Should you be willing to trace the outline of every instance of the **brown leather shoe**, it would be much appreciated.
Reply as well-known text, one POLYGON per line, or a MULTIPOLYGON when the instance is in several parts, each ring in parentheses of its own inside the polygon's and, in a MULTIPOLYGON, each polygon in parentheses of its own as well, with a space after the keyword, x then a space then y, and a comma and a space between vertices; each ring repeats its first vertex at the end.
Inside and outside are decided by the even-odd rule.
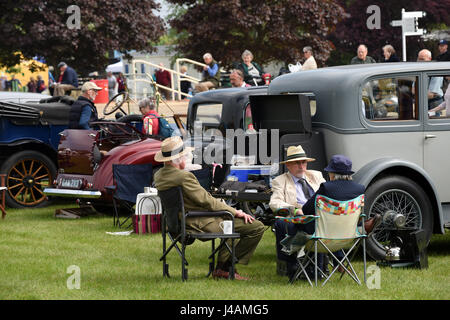
POLYGON ((376 214, 375 216, 365 221, 364 226, 366 233, 366 234, 370 234, 375 228, 381 224, 382 220, 382 218, 380 214, 376 214))
POLYGON ((343 268, 340 264, 337 269, 338 272, 341 273, 345 273, 346 272, 344 268, 344 266, 343 268))
POLYGON ((246 281, 250 280, 249 279, 248 277, 241 276, 239 273, 235 272, 234 277, 235 280, 246 281))
POLYGON ((221 269, 215 269, 212 274, 213 278, 223 278, 228 279, 229 277, 229 272, 225 271, 221 269))
MULTIPOLYGON (((230 273, 221 269, 215 269, 212 274, 213 278, 217 279, 218 278, 222 278, 229 279, 230 273)), ((245 281, 249 280, 249 278, 241 276, 236 270, 234 274, 234 279, 236 280, 245 281)))

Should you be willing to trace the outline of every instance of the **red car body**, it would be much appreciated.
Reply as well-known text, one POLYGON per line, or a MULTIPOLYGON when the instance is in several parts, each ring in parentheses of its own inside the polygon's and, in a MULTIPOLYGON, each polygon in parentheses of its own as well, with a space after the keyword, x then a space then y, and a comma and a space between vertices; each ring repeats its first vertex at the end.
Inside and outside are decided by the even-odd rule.
POLYGON ((155 166, 162 165, 154 160, 155 155, 160 149, 161 141, 144 135, 124 124, 118 123, 104 123, 105 127, 99 130, 89 130, 67 129, 62 132, 58 150, 58 163, 59 171, 53 188, 45 188, 44 193, 48 196, 58 196, 76 198, 96 199, 101 202, 105 201, 109 202, 111 195, 107 193, 105 187, 114 185, 112 168, 113 164, 141 164, 150 163, 155 166), (104 129, 109 127, 117 128, 115 133, 104 129), (125 131, 119 128, 126 128, 125 131))

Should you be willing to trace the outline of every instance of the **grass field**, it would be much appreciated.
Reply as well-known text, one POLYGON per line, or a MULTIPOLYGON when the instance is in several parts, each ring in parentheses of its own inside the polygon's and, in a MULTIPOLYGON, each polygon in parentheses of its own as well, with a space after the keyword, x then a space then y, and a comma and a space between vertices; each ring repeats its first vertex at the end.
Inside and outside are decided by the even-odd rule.
MULTIPOLYGON (((208 266, 209 243, 196 242, 187 249, 189 265, 189 279, 187 283, 181 282, 179 257, 174 252, 169 257, 171 278, 162 279, 162 265, 159 261, 162 240, 160 234, 120 236, 105 234, 109 232, 119 231, 112 226, 112 216, 92 216, 75 220, 57 219, 53 217, 55 209, 71 206, 62 202, 46 208, 22 210, 9 209, 7 217, 0 222, 0 299, 157 299, 204 300, 227 299, 243 300, 360 299, 364 300, 385 299, 450 299, 450 233, 433 236, 429 249, 429 266, 428 270, 381 268, 380 289, 368 289, 365 285, 357 286, 348 276, 340 281, 336 278, 322 288, 311 288, 306 281, 298 281, 293 285, 288 285, 287 278, 276 275, 274 234, 268 229, 248 266, 238 266, 240 274, 248 276, 252 279, 246 282, 205 279, 208 266), (69 266, 79 268, 80 289, 69 289, 75 272, 69 266)), ((362 261, 356 261, 357 270, 362 271, 362 261)), ((375 265, 374 261, 369 260, 369 265, 375 265)))

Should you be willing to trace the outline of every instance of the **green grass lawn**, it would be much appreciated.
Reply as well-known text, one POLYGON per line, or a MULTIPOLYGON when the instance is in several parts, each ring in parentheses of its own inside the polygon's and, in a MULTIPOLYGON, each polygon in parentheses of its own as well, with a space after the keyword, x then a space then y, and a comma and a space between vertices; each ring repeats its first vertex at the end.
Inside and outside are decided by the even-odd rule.
MULTIPOLYGON (((185 284, 180 279, 181 262, 175 251, 169 256, 171 278, 162 278, 162 264, 159 260, 162 248, 161 234, 120 236, 109 235, 105 232, 122 231, 113 228, 111 216, 92 216, 74 220, 54 219, 54 209, 71 206, 61 203, 46 208, 22 210, 9 209, 6 218, 0 222, 0 299, 190 299, 209 300, 220 299, 253 300, 266 299, 270 300, 333 299, 361 299, 365 300, 382 299, 450 299, 450 233, 433 236, 429 249, 429 266, 428 270, 381 268, 381 278, 380 289, 369 289, 364 285, 358 286, 347 276, 340 281, 336 278, 322 288, 311 288, 306 281, 298 281, 293 285, 288 285, 287 278, 276 275, 275 235, 268 229, 248 266, 238 266, 240 274, 248 276, 252 279, 246 282, 219 280, 205 277, 208 267, 207 257, 210 249, 209 243, 196 242, 187 249, 189 265, 189 280, 185 284), (67 269, 71 266, 78 266, 80 273, 80 289, 69 289, 67 283, 72 284, 73 272, 67 269)), ((362 260, 356 262, 357 270, 362 271, 362 260)), ((375 265, 374 261, 369 260, 369 265, 375 265)))

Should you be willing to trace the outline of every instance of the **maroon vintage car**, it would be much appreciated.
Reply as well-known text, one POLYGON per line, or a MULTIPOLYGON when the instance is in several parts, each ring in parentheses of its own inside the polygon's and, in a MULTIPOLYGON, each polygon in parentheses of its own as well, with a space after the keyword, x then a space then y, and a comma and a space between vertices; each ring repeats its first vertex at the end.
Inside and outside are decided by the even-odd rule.
POLYGON ((104 186, 113 186, 112 164, 136 164, 151 163, 156 166, 160 164, 153 160, 156 152, 160 150, 161 138, 145 135, 132 126, 124 123, 116 122, 98 122, 93 123, 99 130, 89 130, 67 129, 62 132, 58 152, 58 160, 59 172, 53 188, 45 188, 44 193, 48 196, 68 197, 86 199, 110 200, 104 186))

